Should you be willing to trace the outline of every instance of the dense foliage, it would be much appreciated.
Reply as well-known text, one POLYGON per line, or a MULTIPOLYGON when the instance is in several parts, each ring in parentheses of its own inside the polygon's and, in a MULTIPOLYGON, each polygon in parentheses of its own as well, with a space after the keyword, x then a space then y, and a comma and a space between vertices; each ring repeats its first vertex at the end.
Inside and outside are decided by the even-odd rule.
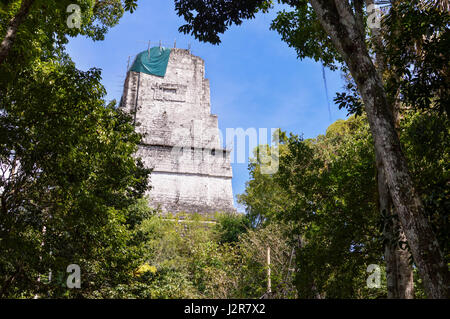
MULTIPOLYGON (((149 170, 144 168, 140 160, 133 157, 141 138, 134 130, 130 117, 116 109, 115 102, 105 104, 100 70, 78 71, 64 51, 67 37, 82 34, 99 41, 108 28, 117 23, 123 11, 120 1, 108 2, 108 7, 97 7, 104 2, 80 1, 83 11, 83 27, 71 29, 66 24, 66 8, 70 1, 34 1, 30 13, 18 30, 18 34, 5 61, 0 64, 0 132, 0 297, 87 297, 97 290, 127 282, 131 277, 130 273, 140 264, 139 248, 130 247, 129 242, 133 239, 131 228, 127 226, 130 221, 129 208, 147 191, 149 170), (67 267, 74 263, 81 268, 83 289, 66 289, 67 267)), ((9 20, 17 13, 23 1, 5 1, 0 6, 0 34, 4 34, 9 20)))
POLYGON ((199 216, 180 215, 163 217, 148 209, 148 202, 142 200, 131 209, 134 216, 144 216, 133 230, 135 248, 140 247, 143 258, 140 265, 133 272, 133 278, 130 282, 96 292, 98 297, 131 298, 257 298, 265 295, 267 288, 267 272, 266 255, 267 247, 271 246, 272 258, 271 267, 272 273, 271 277, 275 296, 282 297, 292 297, 296 295, 292 283, 292 272, 287 271, 286 267, 291 257, 291 249, 285 236, 287 228, 275 224, 263 229, 253 229, 244 227, 249 223, 244 215, 234 214, 217 214, 217 222, 211 222, 199 216))
MULTIPOLYGON (((83 270, 86 290, 110 281, 121 280, 120 276, 125 275, 128 267, 126 257, 133 252, 126 249, 127 235, 123 225, 127 215, 127 208, 146 191, 148 171, 133 156, 141 137, 134 132, 130 117, 116 110, 114 103, 105 106, 102 96, 105 92, 99 81, 99 72, 95 70, 85 72, 77 71, 70 62, 43 62, 29 70, 22 72, 22 78, 0 98, 2 110, 0 118, 1 172, 0 188, 2 192, 1 197, 0 243, 1 251, 2 292, 8 296, 19 293, 24 296, 44 288, 35 280, 50 269, 54 275, 64 271, 69 264, 78 264, 83 270)), ((46 293, 53 294, 45 287, 46 293)))
MULTIPOLYGON (((245 193, 240 196, 240 201, 248 207, 248 214, 255 219, 264 220, 268 223, 287 223, 291 224, 290 241, 296 241, 296 284, 299 296, 307 298, 363 298, 386 297, 386 282, 380 290, 366 288, 367 268, 370 264, 377 264, 383 267, 383 245, 388 244, 380 231, 386 222, 378 212, 377 204, 376 171, 373 144, 366 119, 354 116, 345 121, 339 120, 329 127, 326 134, 306 140, 294 135, 284 139, 280 145, 280 171, 272 176, 260 174, 260 162, 255 160, 250 164, 251 176, 245 193)), ((450 262, 448 254, 448 179, 449 170, 448 120, 446 116, 433 113, 409 111, 401 122, 401 136, 417 184, 420 189, 431 222, 445 251, 446 261, 450 262)), ((416 279, 416 296, 422 296, 420 280, 416 279)))

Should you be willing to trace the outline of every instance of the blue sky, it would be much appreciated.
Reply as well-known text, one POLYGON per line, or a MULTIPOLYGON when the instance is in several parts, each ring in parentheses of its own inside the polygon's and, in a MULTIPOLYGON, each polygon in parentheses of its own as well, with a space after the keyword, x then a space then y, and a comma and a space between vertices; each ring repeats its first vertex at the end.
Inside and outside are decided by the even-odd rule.
MULTIPOLYGON (((216 46, 198 42, 193 37, 178 33, 178 28, 184 21, 176 15, 173 0, 141 1, 137 10, 132 14, 126 13, 117 26, 110 30, 104 41, 96 42, 80 37, 71 40, 67 48, 78 68, 84 70, 94 67, 102 69, 103 83, 107 90, 107 100, 120 99, 126 72, 128 57, 147 49, 148 41, 155 45, 161 40, 164 46, 172 47, 175 40, 178 48, 187 48, 190 42, 192 53, 205 59, 206 77, 210 80, 211 90, 211 109, 213 114, 217 114, 219 119, 219 127, 225 135, 225 128, 277 128, 309 138, 322 134, 331 123, 340 118, 346 118, 346 110, 339 110, 332 100, 336 92, 342 91, 343 83, 339 72, 326 71, 331 117, 328 108, 320 64, 308 59, 300 61, 296 56, 295 50, 287 46, 276 32, 269 30, 270 23, 276 14, 276 9, 267 14, 260 14, 253 20, 246 21, 240 26, 233 26, 221 37, 222 43, 216 46)), ((235 196, 243 192, 248 178, 247 163, 233 164, 233 192, 235 196)))

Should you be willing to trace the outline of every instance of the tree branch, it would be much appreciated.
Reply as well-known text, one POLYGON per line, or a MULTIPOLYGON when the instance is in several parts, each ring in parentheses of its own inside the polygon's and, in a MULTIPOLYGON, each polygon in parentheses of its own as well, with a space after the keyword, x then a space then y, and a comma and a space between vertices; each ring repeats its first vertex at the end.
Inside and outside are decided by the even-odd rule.
POLYGON ((26 18, 29 12, 31 7, 35 0, 23 0, 20 8, 18 12, 10 21, 7 29, 6 34, 0 46, 0 64, 2 64, 7 57, 13 45, 17 35, 18 28, 23 22, 26 18))

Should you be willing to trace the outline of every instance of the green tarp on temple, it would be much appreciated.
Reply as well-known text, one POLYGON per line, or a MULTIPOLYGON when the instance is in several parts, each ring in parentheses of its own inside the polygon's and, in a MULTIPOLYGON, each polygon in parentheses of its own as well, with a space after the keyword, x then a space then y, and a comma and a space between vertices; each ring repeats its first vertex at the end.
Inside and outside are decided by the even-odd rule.
POLYGON ((150 55, 147 50, 142 52, 137 55, 130 70, 130 71, 139 72, 164 77, 165 75, 170 55, 171 49, 167 48, 154 47, 150 49, 150 55))

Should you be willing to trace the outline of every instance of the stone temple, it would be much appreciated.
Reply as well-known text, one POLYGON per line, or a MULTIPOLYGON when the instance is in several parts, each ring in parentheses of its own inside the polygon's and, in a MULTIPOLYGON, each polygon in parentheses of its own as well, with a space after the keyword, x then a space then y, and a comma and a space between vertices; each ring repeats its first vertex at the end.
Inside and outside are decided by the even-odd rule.
POLYGON ((151 207, 159 208, 165 213, 197 213, 211 217, 215 212, 234 212, 232 188, 232 171, 230 163, 230 151, 222 147, 217 117, 210 112, 210 91, 209 82, 205 77, 205 65, 202 59, 183 49, 169 49, 157 47, 140 53, 127 73, 120 106, 133 116, 136 131, 145 134, 137 155, 142 158, 146 166, 153 169, 151 176, 151 188, 149 195, 151 207))

